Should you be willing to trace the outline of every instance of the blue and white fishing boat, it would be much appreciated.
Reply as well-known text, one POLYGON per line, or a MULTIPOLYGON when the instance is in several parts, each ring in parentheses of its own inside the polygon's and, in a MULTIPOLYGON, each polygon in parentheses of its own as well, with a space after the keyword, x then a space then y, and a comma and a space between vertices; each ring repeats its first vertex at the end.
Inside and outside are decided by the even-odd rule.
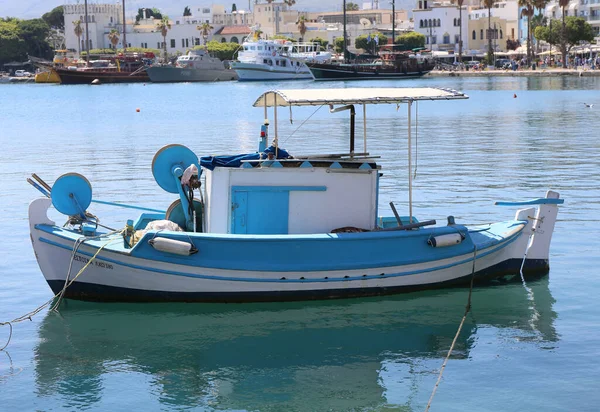
POLYGON ((146 212, 119 231, 104 232, 87 210, 93 201, 91 186, 84 177, 74 173, 63 175, 51 187, 36 176, 28 181, 47 196, 31 202, 29 216, 32 243, 39 266, 52 290, 68 298, 107 301, 207 301, 214 302, 276 301, 367 296, 443 287, 507 276, 541 274, 549 270, 549 248, 559 206, 563 201, 556 192, 548 191, 543 199, 499 204, 519 208, 512 220, 476 226, 456 224, 451 216, 439 226, 433 221, 420 222, 413 216, 411 167, 413 103, 420 101, 452 101, 469 98, 464 94, 453 90, 429 88, 350 88, 267 91, 253 105, 265 110, 260 116, 262 124, 272 107, 274 140, 268 148, 268 120, 262 125, 258 153, 199 158, 186 146, 170 145, 159 150, 152 163, 153 176, 161 188, 180 197, 164 213, 146 212), (391 203, 393 217, 378 217, 380 166, 367 150, 366 104, 407 104, 408 186, 408 215, 402 218, 391 203), (324 106, 333 113, 346 110, 350 113, 349 153, 313 156, 291 155, 278 146, 278 107, 324 106), (362 105, 365 123, 362 153, 355 150, 355 109, 362 105), (46 216, 51 205, 68 217, 67 225, 58 225, 46 216))

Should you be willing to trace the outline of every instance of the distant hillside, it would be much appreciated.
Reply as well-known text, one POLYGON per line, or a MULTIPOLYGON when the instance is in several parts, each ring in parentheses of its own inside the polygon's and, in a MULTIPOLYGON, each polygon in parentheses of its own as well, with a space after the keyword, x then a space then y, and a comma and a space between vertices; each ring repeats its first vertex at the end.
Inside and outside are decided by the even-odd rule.
MULTIPOLYGON (((224 4, 229 10, 234 2, 238 9, 248 9, 248 0, 239 1, 199 0, 126 0, 127 17, 132 16, 136 14, 138 8, 147 7, 156 7, 168 15, 173 16, 181 16, 184 8, 189 5, 193 12, 199 7, 212 4, 224 4)), ((83 4, 84 0, 23 0, 15 1, 3 1, 0 10, 0 18, 9 16, 27 19, 39 17, 53 8, 62 4, 83 4)), ((339 0, 297 0, 297 4, 292 7, 298 10, 315 11, 341 11, 343 2, 339 0)), ((396 9, 412 10, 417 1, 411 0, 396 0, 396 9)), ((116 0, 88 0, 88 4, 97 3, 107 3, 114 4, 116 0)), ((381 8, 392 8, 388 0, 380 0, 381 8)), ((354 3, 363 4, 359 0, 354 3)), ((251 0, 252 6, 255 0, 251 0)))

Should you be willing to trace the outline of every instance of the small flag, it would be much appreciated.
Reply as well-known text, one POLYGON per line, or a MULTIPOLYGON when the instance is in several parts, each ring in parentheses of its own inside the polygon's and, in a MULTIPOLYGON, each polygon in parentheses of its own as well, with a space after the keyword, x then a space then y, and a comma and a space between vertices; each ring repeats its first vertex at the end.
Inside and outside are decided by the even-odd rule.
POLYGON ((371 35, 369 34, 368 33, 367 42, 371 42, 371 35))
POLYGON ((375 37, 375 42, 378 46, 379 40, 379 38, 377 34, 375 37))

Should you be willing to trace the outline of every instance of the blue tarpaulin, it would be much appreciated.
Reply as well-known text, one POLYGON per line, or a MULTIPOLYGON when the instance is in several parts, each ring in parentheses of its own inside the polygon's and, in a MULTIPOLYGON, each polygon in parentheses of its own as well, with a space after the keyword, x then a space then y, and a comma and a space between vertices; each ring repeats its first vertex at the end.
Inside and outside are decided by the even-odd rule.
POLYGON ((206 169, 213 170, 217 167, 240 167, 243 160, 252 160, 267 159, 269 153, 275 154, 277 151, 277 159, 285 159, 290 157, 289 153, 285 150, 280 148, 276 150, 275 146, 270 146, 262 153, 255 152, 257 153, 232 155, 208 156, 201 157, 200 161, 200 165, 206 169))

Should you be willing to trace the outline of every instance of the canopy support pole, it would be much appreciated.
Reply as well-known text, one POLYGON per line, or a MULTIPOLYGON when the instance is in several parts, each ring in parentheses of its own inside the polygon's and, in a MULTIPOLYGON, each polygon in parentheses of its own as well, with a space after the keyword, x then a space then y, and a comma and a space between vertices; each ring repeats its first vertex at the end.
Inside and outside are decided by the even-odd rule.
POLYGON ((412 158, 412 152, 411 131, 412 127, 411 123, 412 105, 413 101, 408 99, 407 103, 408 109, 408 182, 409 204, 409 224, 413 224, 412 217, 412 158))
POLYGON ((273 104, 274 110, 274 137, 275 155, 275 159, 277 159, 278 155, 278 128, 277 107, 277 93, 273 93, 274 97, 274 106, 273 104))
POLYGON ((366 116, 366 104, 363 104, 363 136, 364 144, 363 153, 367 153, 367 135, 366 116))

